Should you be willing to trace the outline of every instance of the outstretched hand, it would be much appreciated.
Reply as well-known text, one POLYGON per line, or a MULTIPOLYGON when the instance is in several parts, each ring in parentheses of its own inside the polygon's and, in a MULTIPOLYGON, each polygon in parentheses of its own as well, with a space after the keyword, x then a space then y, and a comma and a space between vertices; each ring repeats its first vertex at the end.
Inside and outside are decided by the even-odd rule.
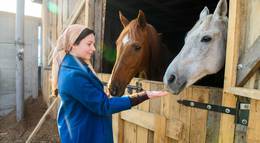
POLYGON ((169 94, 168 92, 164 91, 145 91, 147 95, 150 99, 154 99, 155 98, 165 96, 169 94))

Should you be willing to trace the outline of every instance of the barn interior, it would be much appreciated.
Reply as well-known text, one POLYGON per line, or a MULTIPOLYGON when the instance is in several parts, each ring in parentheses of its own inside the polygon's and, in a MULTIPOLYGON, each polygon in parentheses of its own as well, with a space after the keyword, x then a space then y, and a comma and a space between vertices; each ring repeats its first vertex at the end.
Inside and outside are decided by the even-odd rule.
MULTIPOLYGON (((168 47, 172 54, 172 59, 178 54, 182 47, 184 43, 184 39, 187 32, 191 29, 198 19, 200 13, 205 6, 209 7, 210 13, 213 13, 217 4, 219 0, 202 0, 198 1, 190 0, 127 0, 123 1, 117 0, 107 0, 106 7, 105 27, 104 34, 104 45, 103 54, 102 73, 111 73, 116 56, 116 47, 115 42, 123 28, 120 21, 118 12, 121 11, 123 14, 129 21, 137 17, 140 8, 145 14, 147 22, 151 24, 156 28, 157 32, 162 33, 162 40, 164 44, 168 47)), ((203 85, 219 87, 223 86, 223 81, 224 80, 219 81, 219 76, 223 79, 223 69, 218 75, 212 78, 218 80, 212 84, 212 80, 207 79, 197 84, 203 85)))

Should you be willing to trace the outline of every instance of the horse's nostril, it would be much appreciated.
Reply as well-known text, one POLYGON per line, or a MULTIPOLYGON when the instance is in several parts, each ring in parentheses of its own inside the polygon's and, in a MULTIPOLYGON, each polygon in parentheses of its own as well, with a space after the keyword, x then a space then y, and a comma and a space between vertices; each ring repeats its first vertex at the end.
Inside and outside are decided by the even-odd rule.
POLYGON ((175 75, 171 74, 168 80, 168 83, 170 83, 174 82, 175 78, 176 78, 175 75))

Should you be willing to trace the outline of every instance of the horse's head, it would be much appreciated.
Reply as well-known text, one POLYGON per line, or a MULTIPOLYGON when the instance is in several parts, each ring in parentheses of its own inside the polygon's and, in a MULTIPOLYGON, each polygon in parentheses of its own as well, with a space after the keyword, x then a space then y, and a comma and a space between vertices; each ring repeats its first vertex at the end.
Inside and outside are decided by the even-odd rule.
POLYGON ((164 76, 163 80, 168 89, 175 94, 177 94, 183 90, 184 88, 189 86, 206 75, 215 73, 219 71, 223 67, 225 59, 225 51, 227 32, 227 23, 228 21, 226 16, 227 12, 227 5, 226 0, 220 0, 213 14, 209 14, 209 11, 207 7, 204 8, 200 14, 200 18, 192 29, 188 32, 186 37, 184 46, 180 52, 171 63, 168 67, 164 76))
POLYGON ((149 49, 151 48, 151 44, 158 39, 151 41, 154 36, 157 36, 157 32, 155 30, 151 25, 147 23, 144 13, 140 9, 137 18, 129 22, 122 14, 123 13, 119 12, 119 16, 122 24, 124 28, 120 34, 116 42, 117 52, 116 61, 114 65, 108 87, 110 94, 114 96, 121 96, 124 92, 125 88, 132 78, 141 72, 146 73, 146 69, 148 68, 149 64, 149 49))

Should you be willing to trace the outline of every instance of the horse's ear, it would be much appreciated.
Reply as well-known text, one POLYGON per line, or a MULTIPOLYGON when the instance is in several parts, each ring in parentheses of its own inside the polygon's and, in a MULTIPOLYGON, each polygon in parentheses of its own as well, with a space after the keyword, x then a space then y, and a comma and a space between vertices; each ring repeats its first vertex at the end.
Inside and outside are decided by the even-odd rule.
POLYGON ((201 11, 200 15, 200 19, 202 19, 208 15, 209 13, 209 9, 205 6, 203 10, 201 11))
POLYGON ((227 5, 227 4, 226 0, 220 0, 218 3, 213 15, 214 17, 225 16, 226 16, 227 12, 227 8, 228 10, 227 5))
POLYGON ((122 25, 125 27, 129 24, 129 22, 125 16, 122 16, 124 15, 120 12, 122 11, 119 11, 119 17, 122 25))
POLYGON ((144 12, 141 10, 139 10, 138 19, 137 17, 138 22, 141 27, 145 27, 146 25, 146 20, 144 12))

